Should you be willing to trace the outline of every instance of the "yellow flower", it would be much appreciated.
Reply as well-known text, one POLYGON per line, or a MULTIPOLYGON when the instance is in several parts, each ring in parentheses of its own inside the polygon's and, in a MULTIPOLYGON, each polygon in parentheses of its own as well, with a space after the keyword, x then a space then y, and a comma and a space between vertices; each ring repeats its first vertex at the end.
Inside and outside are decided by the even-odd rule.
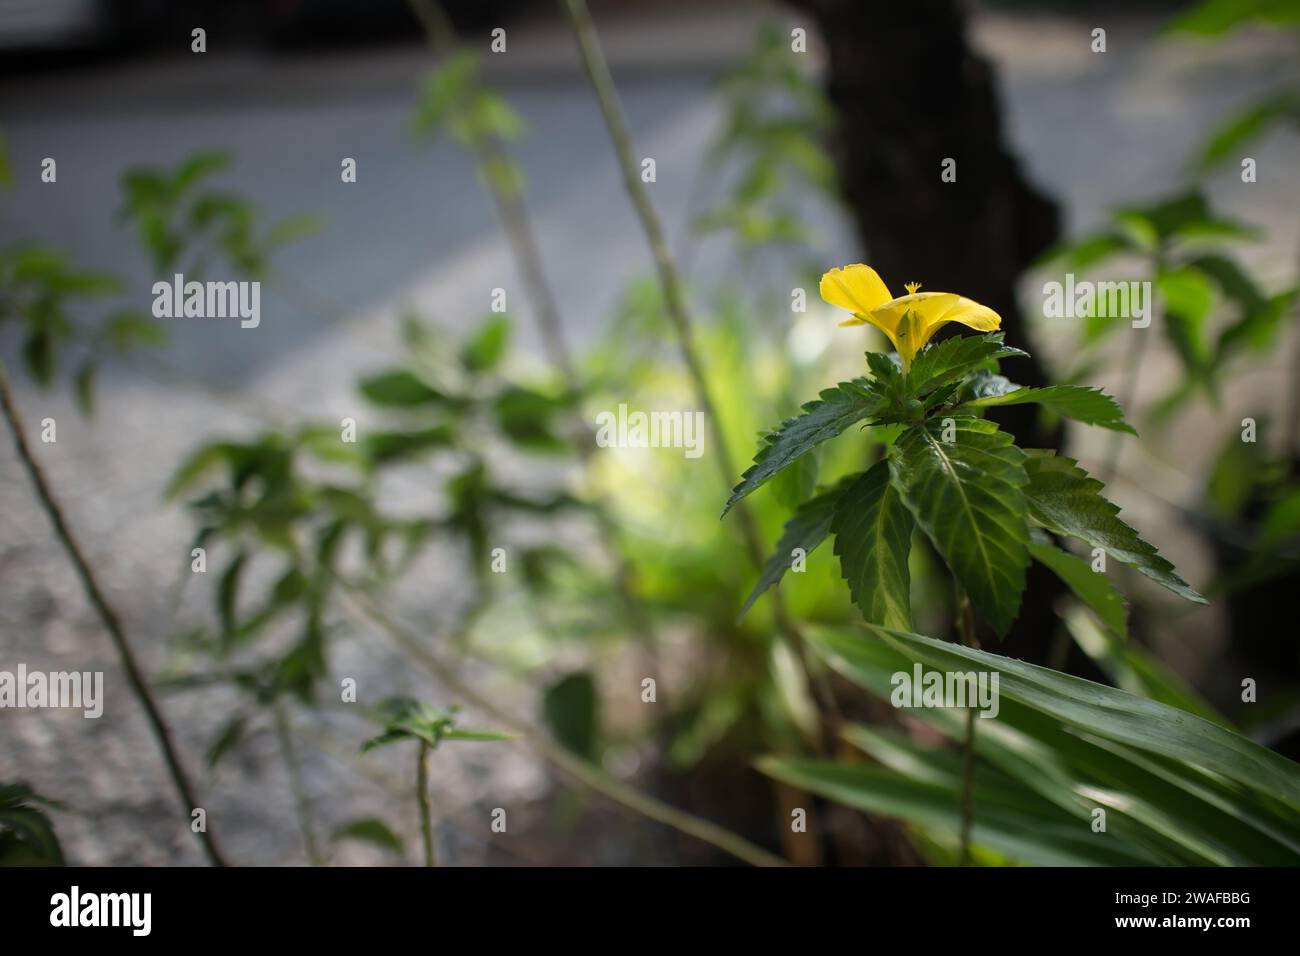
POLYGON ((940 326, 955 321, 981 332, 993 331, 1000 327, 1000 316, 988 307, 953 293, 919 292, 920 283, 906 284, 907 295, 895 299, 876 271, 862 263, 829 270, 821 279, 820 294, 829 304, 851 311, 854 317, 839 324, 843 326, 870 324, 882 330, 897 349, 905 374, 918 352, 929 342, 940 326))

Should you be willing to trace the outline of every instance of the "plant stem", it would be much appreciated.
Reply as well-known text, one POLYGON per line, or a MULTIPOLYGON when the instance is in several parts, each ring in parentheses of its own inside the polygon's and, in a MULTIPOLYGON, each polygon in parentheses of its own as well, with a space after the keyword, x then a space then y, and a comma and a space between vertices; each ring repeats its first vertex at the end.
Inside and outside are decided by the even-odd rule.
POLYGON ((417 799, 419 807, 425 866, 434 868, 436 864, 432 827, 428 777, 431 749, 425 741, 420 740, 417 758, 417 799))
MULTIPOLYGON (((578 41, 583 66, 596 97, 622 172, 625 186, 635 208, 652 255, 668 315, 675 333, 680 353, 692 383, 696 403, 705 414, 716 450, 714 457, 724 486, 729 489, 737 477, 694 338, 694 326, 673 256, 667 244, 659 217, 641 180, 631 138, 612 77, 585 0, 564 0, 564 6, 578 41)), ((757 569, 763 566, 767 553, 756 520, 744 500, 732 509, 737 513, 751 561, 757 569)), ((808 669, 804 638, 786 610, 779 586, 771 594, 776 621, 788 643, 808 669)), ((838 708, 826 682, 815 678, 812 683, 825 708, 835 714, 838 708)))
MULTIPOLYGON (((154 737, 160 749, 187 818, 200 806, 149 683, 122 628, 119 616, 109 603, 74 537, 33 453, 26 441, 23 420, 15 400, 5 365, 0 361, 0 403, 13 437, 16 450, 33 484, 40 502, 72 564, 90 601, 110 635, 133 692, 142 705, 154 737)), ((224 866, 227 862, 206 825, 197 835, 211 865, 224 866)))
POLYGON ((272 706, 277 736, 282 758, 287 770, 303 841, 306 856, 310 866, 320 866, 323 860, 315 836, 315 827, 311 804, 304 785, 293 739, 289 716, 282 700, 277 697, 272 706))
POLYGON ((638 813, 724 851, 755 866, 785 866, 787 861, 751 843, 742 837, 720 826, 673 807, 611 777, 595 765, 575 755, 524 721, 517 719, 462 681, 456 673, 429 650, 424 639, 394 619, 363 592, 341 580, 345 605, 357 618, 374 622, 396 644, 406 650, 451 692, 518 736, 547 760, 579 783, 638 813))
MULTIPOLYGON (((490 176, 484 176, 501 218, 514 256, 522 274, 529 299, 535 310, 549 360, 571 381, 575 378, 575 371, 563 337, 559 311, 543 270, 539 248, 521 198, 516 190, 503 188, 490 176)), ((411 8, 421 23, 432 47, 440 54, 453 54, 458 42, 454 26, 441 5, 433 0, 409 0, 411 8)), ((481 169, 501 168, 512 162, 500 143, 495 137, 479 130, 470 123, 469 145, 481 169)))
MULTIPOLYGON (((968 707, 966 713, 965 732, 964 736, 960 804, 960 865, 964 867, 971 864, 971 835, 974 817, 976 709, 968 707)), ((974 648, 978 646, 975 631, 973 610, 968 597, 959 584, 958 589, 958 631, 963 645, 974 648)))
MULTIPOLYGON (((581 378, 564 334, 554 293, 547 279, 530 218, 520 196, 514 190, 503 187, 496 177, 484 174, 483 180, 498 210, 511 252, 525 281, 525 292, 537 320, 549 360, 571 391, 580 392, 581 378)), ((597 509, 597 523, 603 544, 613 558, 615 586, 632 631, 641 641, 650 664, 657 672, 661 670, 653 627, 633 588, 634 571, 619 542, 618 529, 603 509, 597 509)), ((454 25, 441 4, 435 0, 408 0, 420 22, 435 53, 446 55, 454 53, 459 41, 454 25)), ((470 149, 480 170, 493 168, 510 161, 501 143, 472 124, 468 124, 470 149)), ((573 433, 578 440, 576 445, 584 462, 590 458, 595 447, 589 436, 590 430, 576 409, 573 433)))

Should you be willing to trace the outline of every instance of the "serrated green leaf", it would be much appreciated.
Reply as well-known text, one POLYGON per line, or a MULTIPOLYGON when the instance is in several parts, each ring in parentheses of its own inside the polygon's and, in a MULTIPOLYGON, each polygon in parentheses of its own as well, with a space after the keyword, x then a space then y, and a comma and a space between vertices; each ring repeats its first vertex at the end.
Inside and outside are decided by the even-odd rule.
POLYGON ((857 379, 820 392, 819 399, 805 404, 800 415, 787 419, 767 439, 755 456, 753 465, 743 474, 741 482, 734 488, 723 510, 724 517, 734 504, 761 486, 779 472, 822 443, 837 436, 853 424, 876 415, 885 408, 885 400, 875 390, 868 379, 857 379))
POLYGON ((1049 542, 1035 540, 1030 542, 1029 549, 1032 557, 1052 570, 1071 590, 1082 601, 1098 615, 1104 625, 1115 635, 1122 640, 1127 638, 1127 606, 1123 596, 1103 573, 1095 571, 1086 561, 1057 547, 1049 542))
POLYGON ((1071 458, 1049 454, 1031 454, 1024 464, 1030 481, 1023 491, 1031 519, 1054 533, 1078 538, 1095 547, 1100 547, 1113 558, 1131 566, 1168 589, 1194 603, 1208 603, 1205 598, 1178 576, 1172 564, 1158 554, 1157 549, 1143 540, 1135 530, 1118 518, 1119 508, 1101 495, 1104 484, 1090 476, 1071 458))
POLYGON ((1008 435, 986 420, 961 417, 928 420, 923 427, 908 428, 891 449, 889 457, 891 480, 916 521, 938 550, 970 597, 1000 635, 1007 632, 1018 611, 1028 563, 1028 535, 1023 488, 1026 483, 1025 456, 1008 435), (945 441, 945 422, 951 423, 951 442, 945 441))
POLYGON ((1028 354, 1018 349, 1003 345, 1003 333, 996 332, 978 336, 955 336, 930 346, 917 355, 907 376, 907 387, 910 395, 919 397, 948 382, 960 379, 994 360, 1028 354))
POLYGON ((910 629, 910 579, 908 560, 914 521, 891 481, 888 461, 881 460, 851 482, 834 501, 830 527, 835 536, 834 551, 840 558, 842 575, 848 583, 853 600, 869 622, 902 629, 910 629))
POLYGON ((791 566, 793 549, 799 548, 810 555, 830 532, 832 515, 836 502, 848 485, 842 482, 834 487, 803 502, 787 522, 773 553, 768 559, 760 573, 759 579, 746 600, 738 616, 739 621, 765 591, 778 583, 791 566))
POLYGON ((1123 411, 1115 400, 1100 389, 1076 385, 1055 385, 1041 388, 1016 388, 999 394, 983 396, 964 403, 960 408, 1031 404, 1038 404, 1066 417, 1088 424, 1136 435, 1136 431, 1124 420, 1123 411))

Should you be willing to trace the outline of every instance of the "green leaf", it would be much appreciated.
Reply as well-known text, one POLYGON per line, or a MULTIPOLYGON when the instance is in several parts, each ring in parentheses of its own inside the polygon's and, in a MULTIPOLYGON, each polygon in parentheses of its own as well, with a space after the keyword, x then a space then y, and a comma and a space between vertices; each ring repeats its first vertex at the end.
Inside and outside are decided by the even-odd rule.
POLYGON ((821 392, 819 399, 802 405, 802 414, 786 420, 769 436, 754 458, 754 464, 742 475, 742 480, 734 489, 724 508, 723 515, 736 503, 820 444, 839 435, 852 424, 874 416, 884 409, 885 401, 867 379, 856 379, 821 392))
POLYGON ((378 818, 369 817, 357 819, 340 826, 333 831, 332 837, 335 842, 346 840, 354 840, 371 844, 380 848, 401 854, 404 848, 402 840, 388 825, 378 818))
POLYGON ((432 707, 410 698, 399 697, 385 699, 376 709, 376 717, 384 723, 384 733, 366 741, 361 749, 363 753, 378 747, 410 739, 419 740, 435 750, 443 740, 489 741, 509 739, 508 735, 487 731, 458 729, 455 725, 458 708, 453 707, 445 710, 432 707))
POLYGON ((446 397, 440 392, 427 384, 411 371, 399 369, 378 374, 361 380, 358 385, 360 393, 370 401, 380 406, 405 407, 438 404, 446 401, 446 397))
POLYGON ((1028 535, 1023 488, 1026 482, 1025 454, 992 423, 970 417, 928 420, 923 427, 908 428, 891 449, 889 458, 891 479, 909 510, 969 595, 1000 636, 1006 633, 1017 613, 1025 581, 1028 535), (945 422, 951 423, 951 442, 945 441, 945 422))
MULTIPOLYGON (((1150 859, 1097 840, 1087 826, 1043 801, 1031 801, 985 783, 989 773, 983 767, 976 775, 971 835, 972 843, 1022 863, 1042 866, 1143 865, 1150 859)), ((957 789, 948 783, 906 778, 891 770, 813 760, 768 758, 757 761, 758 770, 788 784, 863 811, 905 820, 954 842, 960 831, 960 802, 957 789)))
POLYGON ((964 403, 960 408, 984 407, 1025 404, 1038 404, 1066 417, 1088 424, 1137 435, 1136 431, 1124 420, 1123 411, 1114 399, 1099 389, 1076 385, 1056 385, 1040 388, 1017 388, 1000 394, 981 397, 964 403))
POLYGON ((502 390, 493 402, 492 409, 502 434, 518 447, 541 453, 564 452, 569 446, 555 428, 555 418, 572 407, 574 395, 568 394, 553 395, 527 388, 512 385, 502 390))
POLYGON ((1291 26, 1300 25, 1300 4, 1293 0, 1203 0, 1165 26, 1167 32, 1185 32, 1206 37, 1223 35, 1252 20, 1279 26, 1291 26))
MULTIPOLYGON (((1036 793, 1074 814, 1087 827, 1097 806, 1108 809, 1108 842, 1122 842, 1124 851, 1149 855, 1150 862, 1175 865, 1238 864, 1289 865, 1300 859, 1300 815, 1264 793, 1248 791, 1222 777, 1194 766, 1093 735, 1000 692, 997 719, 978 721, 975 742, 978 755, 1015 779, 1023 790, 1036 793)), ((814 628, 809 630, 809 646, 845 676, 882 700, 891 700, 900 673, 911 673, 918 666, 928 673, 943 674, 942 670, 921 664, 908 649, 858 634, 824 632, 814 628)), ((908 715, 929 725, 957 745, 965 736, 964 711, 959 708, 925 707, 908 709, 908 715)), ((907 767, 865 740, 861 728, 846 728, 843 736, 884 764, 917 779, 936 780, 933 760, 907 767)), ((986 773, 981 763, 976 780, 986 773)))
POLYGON ((217 608, 223 639, 228 644, 237 634, 237 602, 241 576, 248 559, 248 554, 241 551, 231 560, 219 581, 217 597, 217 608))
POLYGON ((485 322, 463 348, 460 356, 463 366, 473 374, 488 371, 498 366, 508 347, 510 331, 510 320, 504 315, 498 315, 485 322))
POLYGON ((1057 547, 1049 542, 1034 540, 1029 544, 1030 556, 1052 570, 1070 589, 1076 596, 1095 612, 1110 632, 1122 640, 1127 638, 1127 607, 1123 596, 1103 573, 1095 571, 1086 561, 1057 547))
POLYGON ((143 313, 125 310, 112 314, 105 322, 102 333, 110 348, 119 354, 124 353, 137 343, 157 347, 167 344, 167 333, 165 327, 143 313))
POLYGON ((1208 602, 1179 576, 1171 563, 1159 555, 1157 549, 1143 540, 1135 530, 1118 518, 1119 508, 1101 495, 1103 483, 1090 477, 1072 458, 1050 454, 1031 454, 1024 465, 1030 480, 1024 491, 1031 519, 1056 534, 1079 538, 1094 547, 1100 547, 1115 559, 1131 566, 1158 583, 1188 600, 1203 604, 1208 602))
POLYGON ((852 482, 835 500, 831 528, 835 536, 834 551, 840 558, 842 575, 848 583, 853 600, 869 622, 902 629, 911 628, 908 556, 914 523, 911 515, 890 479, 889 463, 882 459, 852 482))
POLYGON ((778 584, 792 563, 792 552, 797 548, 802 549, 806 555, 813 553, 830 531, 833 510, 837 501, 848 485, 841 483, 836 486, 803 502, 787 522, 773 553, 762 568, 758 581, 746 600, 738 616, 738 620, 744 616, 760 596, 769 588, 778 584))
POLYGON ((1076 607, 1069 610, 1062 616, 1068 630, 1076 643, 1120 689, 1165 703, 1231 729, 1230 723, 1179 677, 1156 658, 1135 643, 1125 643, 1122 636, 1097 624, 1093 617, 1081 608, 1076 607))
POLYGON ((581 671, 566 675, 548 687, 544 693, 542 705, 544 721, 557 741, 567 749, 590 762, 598 762, 600 744, 599 703, 595 682, 590 672, 581 671))
POLYGON ((1241 151, 1251 142, 1265 134, 1277 124, 1283 122, 1300 123, 1300 92, 1286 91, 1258 102, 1235 114, 1216 128, 1203 148, 1197 164, 1201 172, 1212 168, 1230 157, 1237 160, 1243 158, 1241 151))
POLYGON ((240 743, 244 737, 247 725, 247 718, 243 715, 236 715, 225 724, 214 739, 206 754, 206 763, 211 768, 215 768, 225 754, 229 752, 240 743))
POLYGON ((94 411, 94 390, 97 367, 95 360, 86 360, 79 369, 75 377, 74 384, 76 400, 81 413, 88 417, 92 416, 94 411))
POLYGON ((367 458, 376 465, 387 464, 411 458, 439 448, 449 447, 454 441, 454 431, 450 426, 442 425, 422 430, 399 432, 376 432, 365 435, 361 443, 362 449, 367 458))
MULTIPOLYGON (((982 671, 999 674, 999 692, 1001 696, 1041 711, 1087 735, 1099 737, 1208 770, 1248 790, 1268 794, 1292 808, 1300 808, 1300 765, 1220 726, 1173 707, 1103 685, 1010 658, 922 636, 868 625, 873 635, 936 670, 956 672, 982 671)), ((836 670, 852 678, 855 646, 862 643, 861 636, 827 634, 810 635, 810 641, 836 670)))
POLYGON ((24 340, 22 354, 24 366, 33 379, 45 389, 51 386, 55 376, 55 350, 53 337, 47 328, 38 328, 30 333, 24 340))
POLYGON ((947 382, 962 378, 996 360, 1007 357, 1026 356, 1024 351, 1003 345, 1003 333, 996 332, 978 336, 955 336, 930 346, 917 355, 907 376, 907 385, 911 395, 919 397, 947 382))

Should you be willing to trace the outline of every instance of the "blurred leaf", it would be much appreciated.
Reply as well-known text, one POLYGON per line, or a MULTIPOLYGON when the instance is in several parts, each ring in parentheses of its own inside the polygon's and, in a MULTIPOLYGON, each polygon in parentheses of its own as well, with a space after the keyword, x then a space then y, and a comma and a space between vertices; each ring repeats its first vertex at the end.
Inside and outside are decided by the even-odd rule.
POLYGON ((24 367, 36 382, 44 388, 51 387, 55 374, 55 362, 53 341, 51 335, 45 329, 38 329, 28 335, 24 341, 22 352, 24 367))
POLYGON ((506 315, 498 315, 486 321, 464 347, 461 353, 461 361, 467 370, 473 373, 480 373, 494 369, 499 365, 507 350, 510 332, 510 321, 506 315))
POLYGON ((1165 29, 1170 32, 1185 32, 1206 37, 1223 35, 1245 23, 1255 21, 1276 26, 1300 26, 1300 3, 1295 0, 1203 0, 1170 22, 1165 29))
POLYGON ((530 389, 512 385, 503 390, 494 401, 493 408, 498 425, 503 435, 516 445, 526 449, 543 452, 558 452, 567 449, 567 443, 553 431, 553 419, 557 414, 572 407, 571 396, 552 396, 530 389))
POLYGON ((75 395, 78 406, 83 415, 90 417, 94 411, 94 390, 97 365, 93 360, 88 360, 82 364, 77 373, 74 381, 75 395))
POLYGON ((376 465, 385 465, 419 456, 435 449, 450 447, 456 438, 451 426, 441 425, 421 430, 405 432, 373 432, 365 435, 360 444, 365 456, 376 465))
POLYGON ((1063 619, 1074 641, 1120 689, 1159 701, 1230 729, 1229 722, 1173 672, 1136 644, 1122 644, 1122 636, 1099 628, 1090 616, 1076 608, 1066 613, 1063 619))
POLYGON ((1242 151, 1251 142, 1261 137, 1276 125, 1283 122, 1300 123, 1300 91, 1286 91, 1258 102, 1235 114, 1216 128, 1204 146, 1198 161, 1198 168, 1203 171, 1212 168, 1230 157, 1239 160, 1243 158, 1242 151))
POLYGON ((388 825, 378 818, 368 817, 351 821, 335 829, 333 833, 333 841, 352 840, 363 842, 400 854, 404 851, 403 841, 388 825))
POLYGON ((1045 540, 1030 541, 1029 549, 1032 557, 1052 570, 1069 588, 1082 601, 1097 615, 1110 632, 1121 640, 1128 639, 1126 600, 1103 572, 1094 571, 1089 563, 1045 540))
POLYGON ((36 804, 56 805, 38 796, 26 783, 0 784, 0 866, 64 866, 65 862, 61 847, 48 816, 36 804))
POLYGON ((247 727, 247 718, 243 715, 236 715, 227 721, 214 739, 206 754, 207 765, 211 768, 216 768, 222 757, 237 747, 244 738, 247 727))
POLYGON ((545 691, 542 702, 543 718, 553 737, 568 750, 592 763, 599 763, 600 730, 599 703, 595 681, 590 672, 581 671, 568 674, 550 685, 545 691))
POLYGON ((153 346, 164 346, 167 341, 167 333, 165 327, 143 313, 123 310, 113 314, 104 323, 103 334, 108 345, 117 353, 124 353, 137 344, 153 346))
POLYGON ((363 396, 376 405, 402 407, 441 404, 446 402, 446 396, 426 383, 413 372, 399 369, 378 374, 361 380, 358 387, 363 396))

